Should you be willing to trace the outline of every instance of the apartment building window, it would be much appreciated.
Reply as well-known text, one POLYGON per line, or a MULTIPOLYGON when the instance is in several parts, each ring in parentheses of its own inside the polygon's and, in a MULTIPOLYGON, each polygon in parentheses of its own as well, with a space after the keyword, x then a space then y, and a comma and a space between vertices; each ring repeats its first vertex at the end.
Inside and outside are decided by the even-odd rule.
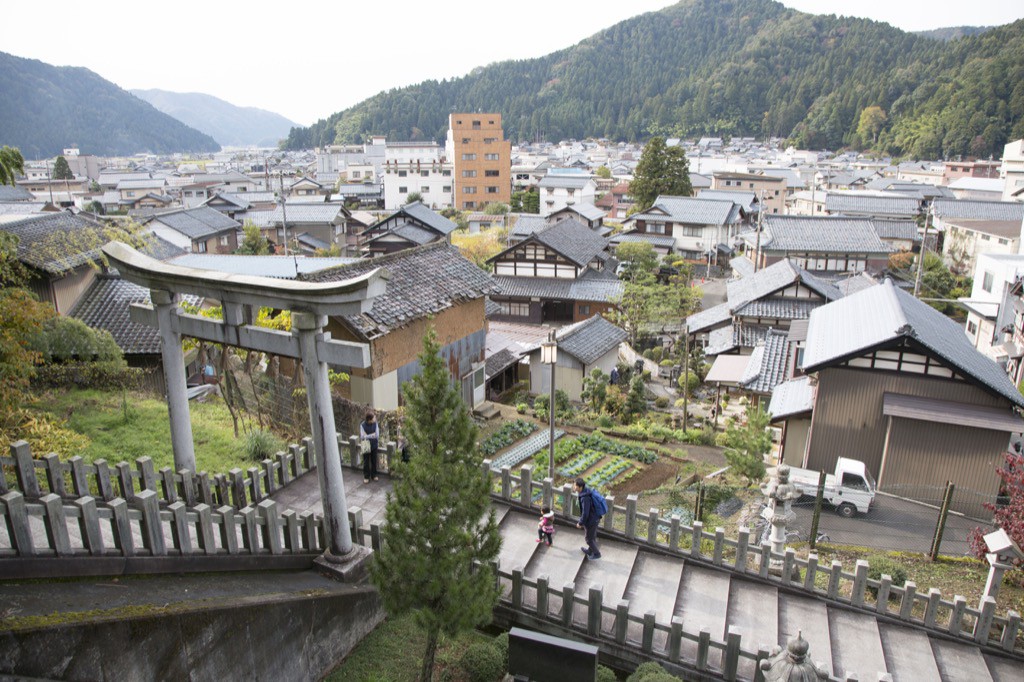
POLYGON ((982 289, 986 292, 991 293, 993 288, 994 275, 990 272, 985 272, 983 278, 982 289))
POLYGON ((442 188, 442 192, 449 193, 452 191, 451 185, 444 185, 442 188))
POLYGON ((486 187, 486 193, 491 194, 497 194, 498 192, 498 187, 494 186, 490 186, 486 187))
POLYGON ((401 170, 399 171, 398 172, 398 176, 401 177, 407 177, 407 171, 401 170))
POLYGON ((497 141, 495 140, 498 138, 491 137, 487 138, 484 138, 484 143, 487 144, 492 144, 497 141))
POLYGON ((451 170, 443 170, 441 174, 442 174, 443 177, 451 177, 452 173, 451 170))
POLYGON ((477 171, 475 170, 463 170, 462 173, 462 177, 472 178, 477 176, 477 171))
POLYGON ((476 204, 474 201, 465 201, 463 204, 463 208, 466 209, 471 209, 475 208, 476 204))
POLYGON ((462 138, 462 144, 469 144, 470 142, 470 138, 462 138))
POLYGON ((495 153, 489 153, 485 154, 485 160, 491 161, 495 161, 499 160, 499 154, 495 153))
POLYGON ((421 186, 421 190, 420 188, 421 193, 425 193, 429 192, 430 189, 429 186, 421 186))
POLYGON ((496 170, 485 170, 485 177, 499 177, 500 173, 500 171, 496 170))
POLYGON ((481 127, 481 121, 477 120, 473 121, 472 120, 471 127, 474 129, 480 129, 481 127))
POLYGON ((990 241, 990 235, 986 234, 982 234, 981 236, 981 240, 986 241, 990 241))
POLYGON ((463 153, 462 156, 462 160, 476 160, 476 154, 474 153, 463 153))
POLYGON ((399 193, 404 194, 408 192, 408 187, 406 186, 400 186, 398 189, 399 193))
POLYGON ((477 192, 477 187, 473 186, 468 186, 463 188, 464 195, 465 194, 476 194, 477 192))
POLYGON ((421 177, 429 177, 429 171, 421 171, 420 174, 421 177))

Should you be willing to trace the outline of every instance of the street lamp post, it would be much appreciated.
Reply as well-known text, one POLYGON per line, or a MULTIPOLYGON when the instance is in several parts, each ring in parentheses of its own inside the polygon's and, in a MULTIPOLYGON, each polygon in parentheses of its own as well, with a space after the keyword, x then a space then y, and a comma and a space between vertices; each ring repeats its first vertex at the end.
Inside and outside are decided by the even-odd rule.
POLYGON ((547 341, 541 344, 541 359, 543 364, 550 365, 549 417, 549 476, 554 482, 555 470, 555 383, 557 356, 557 343, 554 331, 551 331, 547 341))

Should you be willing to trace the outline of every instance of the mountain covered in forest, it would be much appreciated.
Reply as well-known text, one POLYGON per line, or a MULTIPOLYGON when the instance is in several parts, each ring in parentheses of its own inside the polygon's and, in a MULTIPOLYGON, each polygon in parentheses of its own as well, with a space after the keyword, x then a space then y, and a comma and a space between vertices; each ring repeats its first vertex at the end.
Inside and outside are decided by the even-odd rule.
POLYGON ((926 37, 944 41, 956 40, 965 37, 979 35, 987 31, 991 30, 991 26, 955 26, 928 30, 916 31, 915 34, 926 37))
POLYGON ((211 136, 222 146, 244 146, 276 147, 296 123, 276 113, 253 107, 240 107, 210 95, 199 93, 179 93, 156 89, 132 89, 132 94, 150 103, 159 110, 196 129, 211 136))
POLYGON ((450 111, 493 111, 502 113, 506 136, 514 141, 577 139, 593 136, 639 141, 655 134, 688 137, 707 135, 781 136, 804 148, 872 147, 888 153, 924 158, 1000 154, 1006 141, 1024 136, 1024 20, 949 42, 909 33, 877 21, 801 13, 769 0, 684 0, 675 5, 623 21, 571 47, 540 58, 494 63, 460 78, 429 81, 380 93, 307 128, 293 128, 284 146, 291 149, 362 141, 374 133, 397 139, 443 140, 450 111), (873 107, 870 130, 859 129, 862 111, 873 107))
POLYGON ((81 67, 56 67, 37 60, 27 59, 0 52, 0 144, 19 148, 26 160, 56 156, 66 147, 77 146, 83 153, 107 156, 129 155, 142 152, 156 153, 217 151, 221 147, 213 138, 186 125, 89 70, 81 67))

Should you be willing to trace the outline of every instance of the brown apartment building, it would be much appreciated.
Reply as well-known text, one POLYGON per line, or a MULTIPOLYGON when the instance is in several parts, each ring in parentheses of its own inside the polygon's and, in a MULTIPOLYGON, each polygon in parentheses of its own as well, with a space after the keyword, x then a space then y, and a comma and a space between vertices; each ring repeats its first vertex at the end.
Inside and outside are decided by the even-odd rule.
POLYGON ((471 210, 480 209, 493 202, 509 204, 511 197, 511 142, 504 140, 501 113, 452 113, 450 117, 450 124, 446 147, 455 169, 454 206, 460 210, 471 210))

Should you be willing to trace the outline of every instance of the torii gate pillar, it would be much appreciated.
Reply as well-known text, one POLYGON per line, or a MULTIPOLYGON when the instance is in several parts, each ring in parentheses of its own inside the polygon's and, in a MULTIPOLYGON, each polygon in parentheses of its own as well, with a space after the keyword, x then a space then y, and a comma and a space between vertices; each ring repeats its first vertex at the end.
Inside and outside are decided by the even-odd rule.
POLYGON ((320 482, 328 548, 324 558, 329 563, 340 563, 353 551, 353 544, 348 519, 343 477, 333 408, 330 391, 327 365, 318 359, 317 342, 323 339, 323 328, 326 324, 327 316, 292 311, 292 331, 298 338, 305 379, 311 430, 320 482))
POLYGON ((172 323, 172 317, 178 314, 178 306, 173 293, 165 290, 154 289, 149 293, 156 310, 167 396, 175 471, 187 470, 196 472, 196 463, 187 392, 187 380, 181 346, 181 334, 176 331, 177 326, 172 323))

